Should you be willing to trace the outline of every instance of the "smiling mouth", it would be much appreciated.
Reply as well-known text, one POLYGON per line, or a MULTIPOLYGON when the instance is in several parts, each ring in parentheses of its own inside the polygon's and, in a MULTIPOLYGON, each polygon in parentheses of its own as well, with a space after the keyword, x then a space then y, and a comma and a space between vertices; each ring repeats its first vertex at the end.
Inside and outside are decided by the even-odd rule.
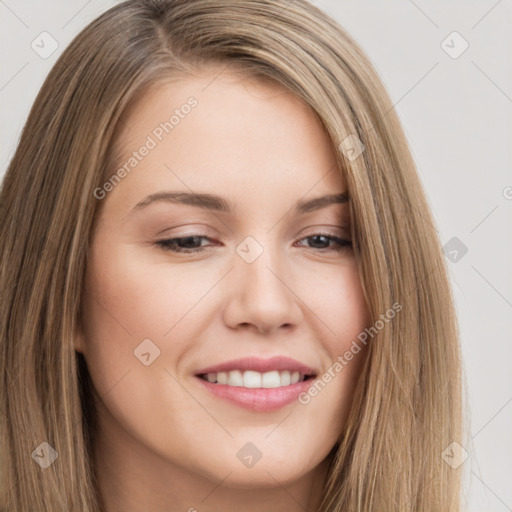
POLYGON ((275 370, 263 373, 250 370, 231 370, 233 371, 205 373, 196 376, 210 383, 235 387, 241 387, 254 389, 257 388, 276 388, 285 387, 314 378, 314 375, 303 374, 297 371, 281 370, 275 370))

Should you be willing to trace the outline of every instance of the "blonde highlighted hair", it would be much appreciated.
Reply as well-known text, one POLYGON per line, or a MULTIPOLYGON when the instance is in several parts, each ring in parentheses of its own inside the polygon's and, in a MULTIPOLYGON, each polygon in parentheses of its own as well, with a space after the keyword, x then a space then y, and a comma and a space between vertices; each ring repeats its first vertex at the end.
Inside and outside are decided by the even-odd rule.
POLYGON ((217 64, 252 78, 279 84, 303 99, 319 117, 332 144, 348 192, 356 259, 372 325, 396 302, 403 308, 368 344, 368 356, 358 382, 350 415, 337 443, 318 512, 425 511, 459 511, 461 472, 444 461, 441 452, 454 441, 462 443, 462 377, 457 323, 444 258, 433 219, 397 114, 370 60, 343 28, 318 8, 303 0, 130 0, 113 7, 88 25, 72 42, 53 66, 35 101, 2 184, 0 196, 0 472, 0 506, 9 511, 26 512, 43 508, 53 511, 101 511, 93 457, 94 423, 90 381, 82 355, 74 351, 73 339, 80 328, 81 297, 89 243, 101 203, 92 192, 111 176, 116 128, 128 106, 152 85, 198 72, 204 65, 217 64), (58 452, 58 460, 43 472, 31 455, 45 441, 58 452), (346 147, 359 140, 364 149, 356 159, 346 147))

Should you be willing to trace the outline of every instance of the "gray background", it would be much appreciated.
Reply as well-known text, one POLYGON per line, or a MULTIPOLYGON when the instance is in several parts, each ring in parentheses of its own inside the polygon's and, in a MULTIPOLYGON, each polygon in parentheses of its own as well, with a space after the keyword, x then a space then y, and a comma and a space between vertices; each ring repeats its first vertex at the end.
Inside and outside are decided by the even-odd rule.
MULTIPOLYGON (((466 447, 470 457, 464 462, 467 511, 512 511, 512 346, 512 121, 512 9, 510 0, 450 1, 391 0, 382 4, 376 1, 316 0, 315 3, 339 21, 367 52, 385 84, 402 121, 433 211, 443 245, 448 244, 447 256, 459 315, 471 421, 471 441, 466 447), (451 37, 441 43, 456 30, 470 47, 455 59, 444 50, 449 44, 452 54, 461 48, 462 41, 451 37)), ((58 56, 80 29, 116 2, 103 0, 31 1, 0 0, 0 121, 2 137, 0 172, 2 176, 12 155, 30 107, 46 75, 58 56), (43 49, 40 34, 46 30, 58 43, 58 49, 44 59, 30 46, 39 44, 39 52, 51 50, 51 41, 46 38, 43 49)))

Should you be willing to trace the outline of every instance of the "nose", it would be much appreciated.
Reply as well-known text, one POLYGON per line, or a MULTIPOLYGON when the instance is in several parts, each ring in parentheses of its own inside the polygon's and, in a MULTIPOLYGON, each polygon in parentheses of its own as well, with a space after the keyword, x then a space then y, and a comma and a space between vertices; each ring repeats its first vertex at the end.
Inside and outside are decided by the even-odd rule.
POLYGON ((284 255, 279 254, 278 250, 265 247, 260 256, 250 264, 237 254, 234 255, 234 269, 229 273, 230 279, 228 286, 228 302, 224 310, 224 318, 225 324, 232 328, 239 329, 243 328, 250 329, 263 334, 268 334, 280 330, 291 330, 299 324, 302 317, 301 300, 293 291, 293 277, 284 255))

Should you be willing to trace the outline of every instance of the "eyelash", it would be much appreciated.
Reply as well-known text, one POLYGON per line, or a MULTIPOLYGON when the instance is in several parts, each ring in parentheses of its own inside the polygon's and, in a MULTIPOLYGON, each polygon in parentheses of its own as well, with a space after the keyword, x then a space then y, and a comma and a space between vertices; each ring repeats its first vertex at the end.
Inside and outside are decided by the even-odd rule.
MULTIPOLYGON (((204 247, 188 249, 176 248, 178 242, 184 240, 198 238, 212 240, 208 237, 199 235, 190 235, 186 236, 162 240, 156 242, 155 245, 161 248, 165 251, 169 251, 177 253, 200 253, 213 249, 210 247, 204 247)), ((344 251, 352 247, 352 242, 348 240, 344 239, 324 233, 316 233, 298 240, 300 241, 309 239, 320 236, 336 242, 340 246, 337 248, 328 248, 316 249, 317 251, 324 252, 332 252, 330 251, 340 252, 344 251)), ((309 249, 315 249, 314 247, 309 249)))

